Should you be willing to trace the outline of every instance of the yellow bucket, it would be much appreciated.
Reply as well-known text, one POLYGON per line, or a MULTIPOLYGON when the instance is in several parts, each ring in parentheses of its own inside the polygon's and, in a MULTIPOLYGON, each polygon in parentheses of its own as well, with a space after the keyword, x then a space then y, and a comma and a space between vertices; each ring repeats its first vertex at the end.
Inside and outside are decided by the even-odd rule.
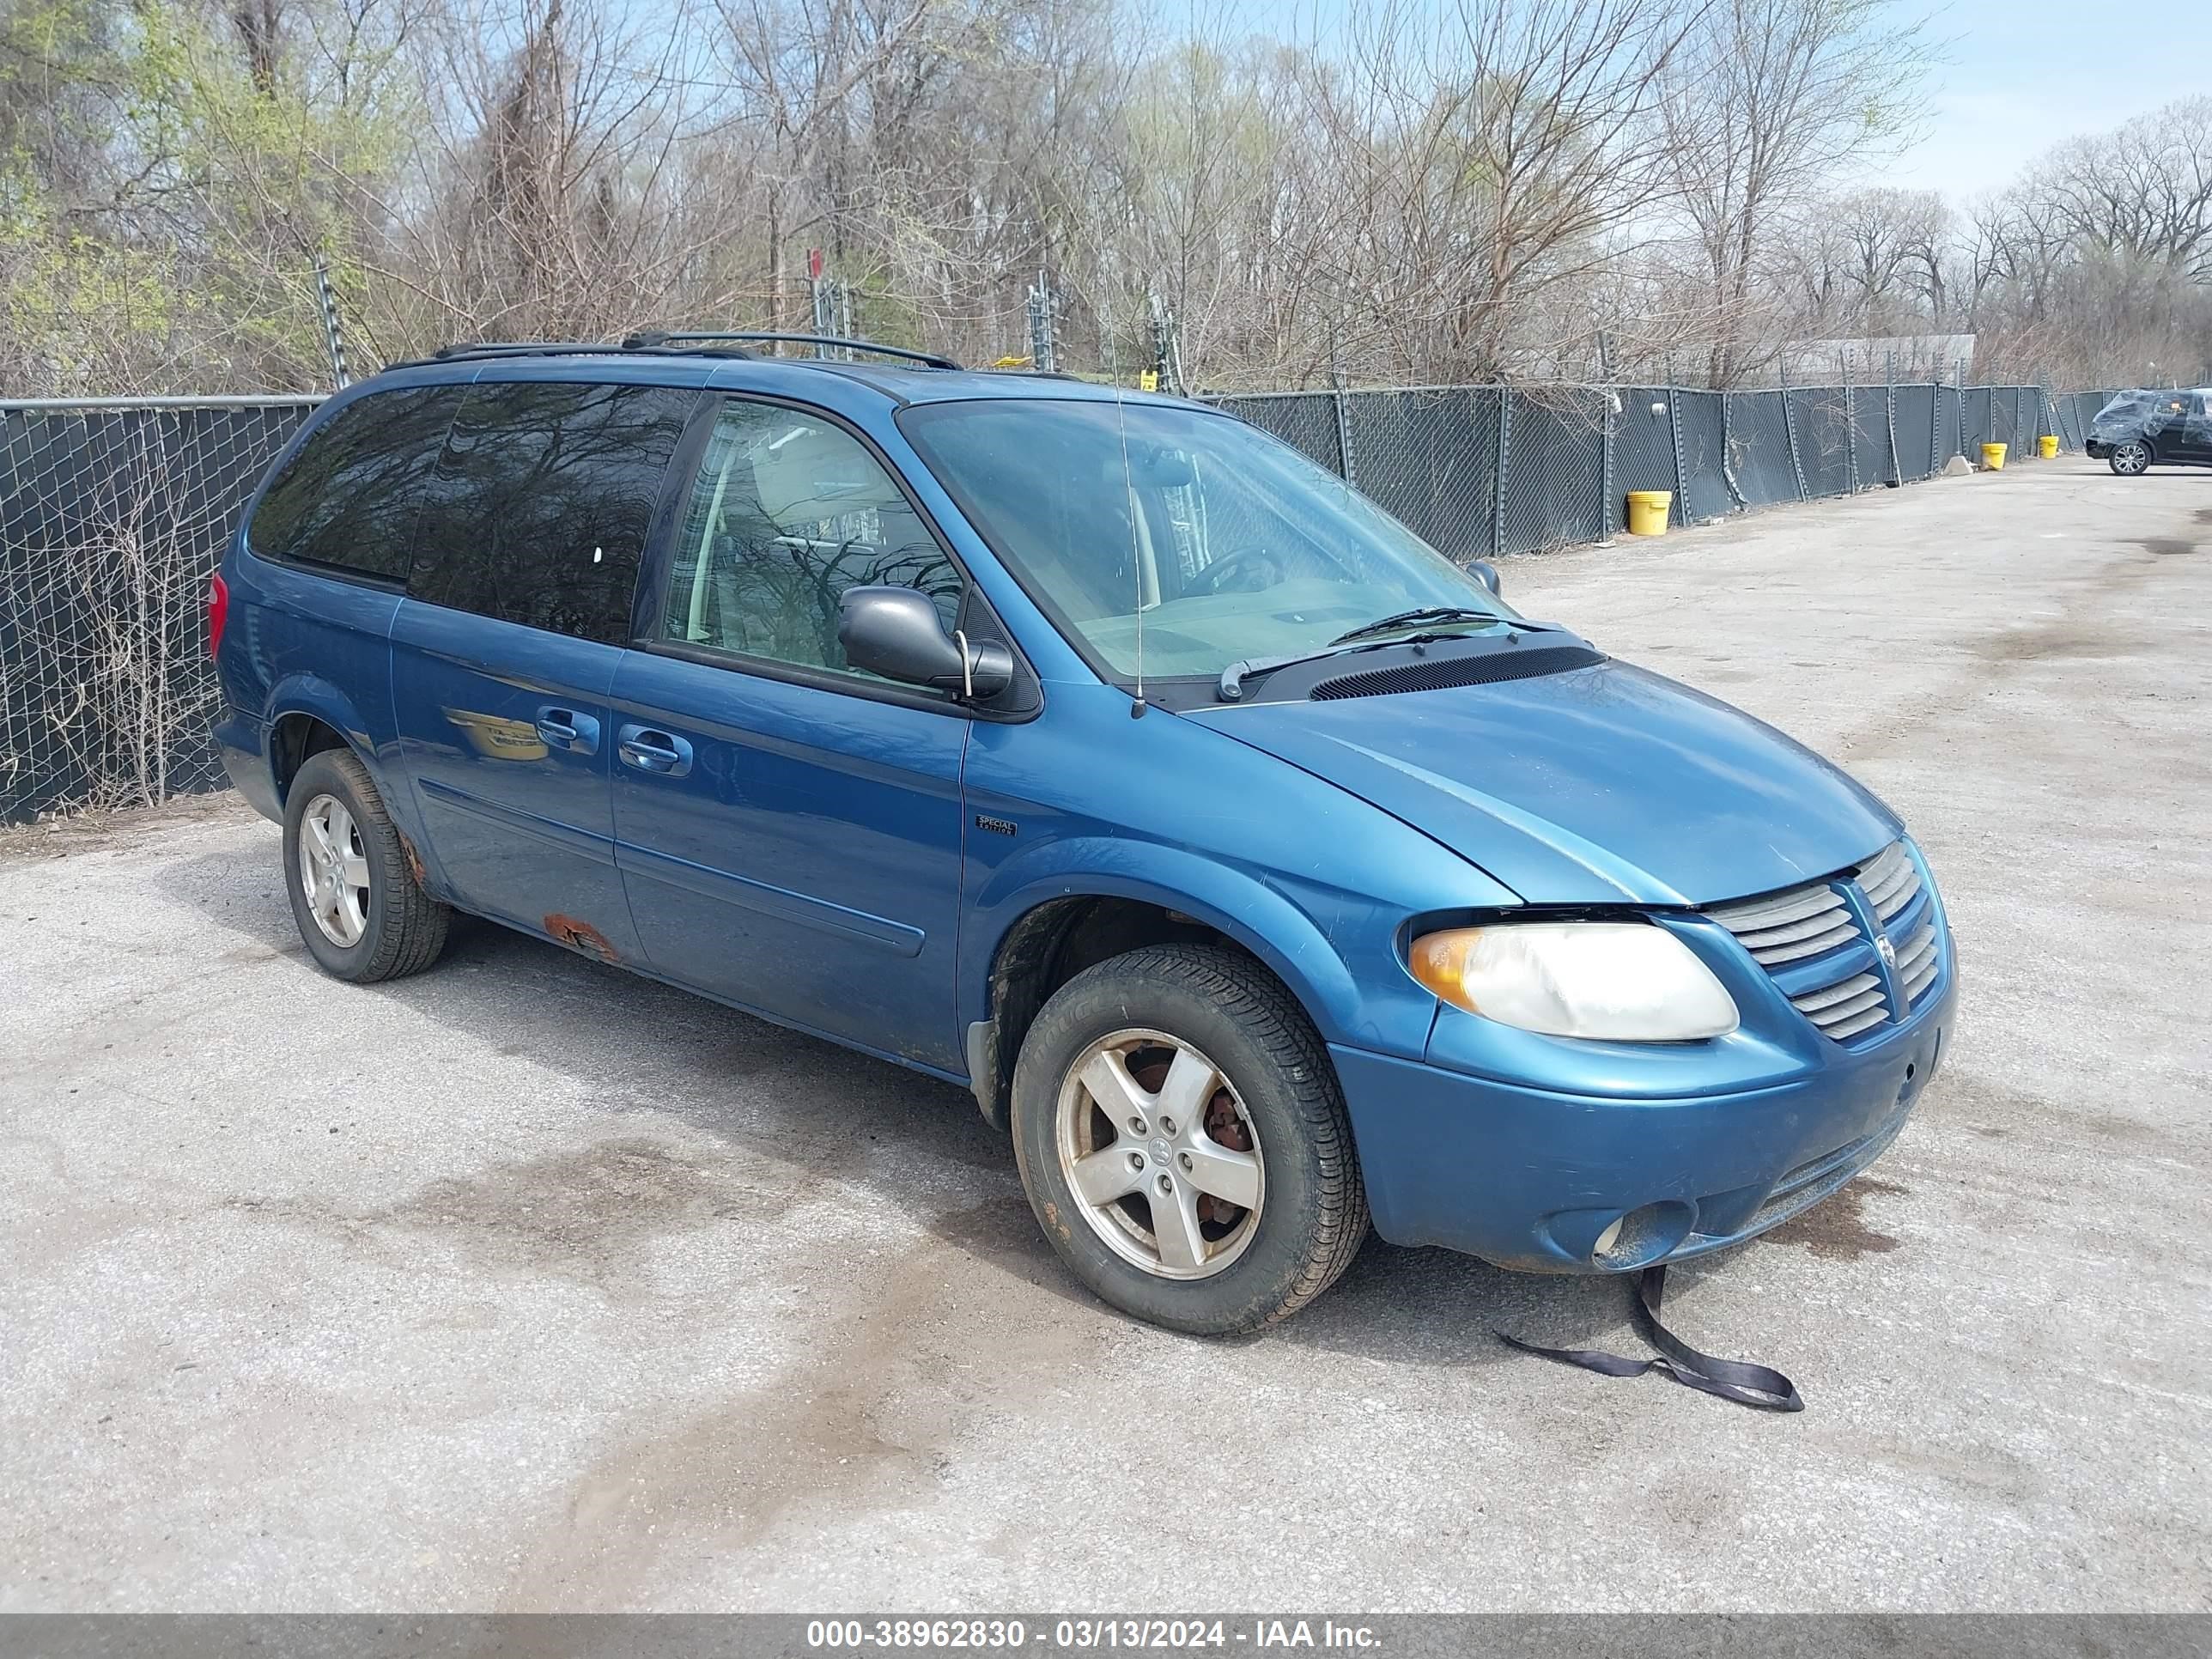
POLYGON ((2057 435, 2045 434, 2039 436, 2038 441, 2039 453, 2041 459, 2047 459, 2057 458, 2060 441, 2057 435))
POLYGON ((1627 493, 1627 527, 1629 533, 1639 536, 1661 536, 1666 532, 1672 495, 1668 490, 1642 490, 1627 493))
POLYGON ((1981 451, 1984 469, 1992 471, 2003 470, 2008 446, 2001 442, 1992 442, 1981 445, 1981 451))

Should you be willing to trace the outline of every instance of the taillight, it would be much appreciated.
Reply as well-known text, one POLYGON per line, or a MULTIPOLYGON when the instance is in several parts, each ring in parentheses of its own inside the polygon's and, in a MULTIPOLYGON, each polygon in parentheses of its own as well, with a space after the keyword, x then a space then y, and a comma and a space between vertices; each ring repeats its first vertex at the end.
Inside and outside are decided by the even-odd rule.
POLYGON ((214 658, 219 651, 228 617, 229 598, 227 583, 219 573, 212 576, 208 594, 208 639, 210 657, 214 658))

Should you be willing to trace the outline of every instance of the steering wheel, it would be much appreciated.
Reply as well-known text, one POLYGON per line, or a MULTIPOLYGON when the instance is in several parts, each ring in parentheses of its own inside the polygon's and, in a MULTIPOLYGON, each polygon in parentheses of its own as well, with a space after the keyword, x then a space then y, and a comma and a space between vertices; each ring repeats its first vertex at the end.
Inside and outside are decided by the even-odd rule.
POLYGON ((1283 574, 1282 565, 1273 549, 1265 544, 1255 543, 1238 547, 1209 562, 1194 578, 1188 591, 1195 596, 1211 596, 1227 592, 1256 592, 1280 582, 1283 574), (1249 568, 1254 574, 1263 562, 1267 569, 1262 580, 1231 584, 1229 579, 1232 574, 1249 568))

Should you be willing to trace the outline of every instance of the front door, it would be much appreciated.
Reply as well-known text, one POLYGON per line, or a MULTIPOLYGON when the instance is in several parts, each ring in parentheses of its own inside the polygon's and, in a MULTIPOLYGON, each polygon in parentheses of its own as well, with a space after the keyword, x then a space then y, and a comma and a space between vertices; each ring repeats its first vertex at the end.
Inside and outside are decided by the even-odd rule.
POLYGON ((647 613, 650 634, 621 661, 611 695, 615 835, 632 915, 655 970, 726 1000, 888 1055, 956 1074, 962 1067, 953 1000, 962 844, 961 771, 969 720, 949 698, 891 684, 846 666, 836 635, 839 594, 853 584, 903 584, 932 593, 949 623, 962 600, 963 578, 872 452, 841 426, 815 411, 732 398, 723 405, 666 560, 663 588, 647 613))
POLYGON ((537 932, 609 960, 635 960, 640 950, 613 854, 611 689, 631 629, 635 578, 665 471, 697 394, 683 389, 544 380, 477 384, 459 411, 420 516, 407 593, 392 626, 394 708, 404 764, 412 781, 432 859, 464 908, 537 932))
POLYGON ((2184 394, 2186 401, 2177 438, 2176 459, 2196 465, 2212 465, 2212 391, 2194 391, 2184 394))

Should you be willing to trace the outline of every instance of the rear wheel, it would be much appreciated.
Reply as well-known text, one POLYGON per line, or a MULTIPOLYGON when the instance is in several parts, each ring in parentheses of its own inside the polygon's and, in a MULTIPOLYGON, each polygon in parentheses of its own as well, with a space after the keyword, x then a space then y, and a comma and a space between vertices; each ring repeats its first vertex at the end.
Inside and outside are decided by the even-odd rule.
POLYGON ((2141 439, 2123 441, 2114 446, 2108 459, 2108 465, 2114 473, 2124 477, 2139 476, 2148 471, 2153 458, 2149 446, 2141 439))
POLYGON ((1027 1033, 1017 1066, 1012 1105, 1017 1154, 1025 1189, 1053 1246, 1085 1285, 1115 1307, 1168 1328, 1209 1335, 1249 1331, 1287 1316, 1324 1291, 1347 1267, 1367 1233, 1368 1216, 1347 1118, 1327 1051, 1294 999, 1252 959, 1219 946, 1176 945, 1146 947, 1086 969, 1054 994, 1027 1033))
POLYGON ((351 752, 333 749, 311 755, 293 779, 286 800, 284 865, 295 921, 310 952, 326 972, 352 982, 373 982, 420 971, 437 959, 447 937, 451 910, 423 891, 411 868, 411 861, 366 768, 351 752))

